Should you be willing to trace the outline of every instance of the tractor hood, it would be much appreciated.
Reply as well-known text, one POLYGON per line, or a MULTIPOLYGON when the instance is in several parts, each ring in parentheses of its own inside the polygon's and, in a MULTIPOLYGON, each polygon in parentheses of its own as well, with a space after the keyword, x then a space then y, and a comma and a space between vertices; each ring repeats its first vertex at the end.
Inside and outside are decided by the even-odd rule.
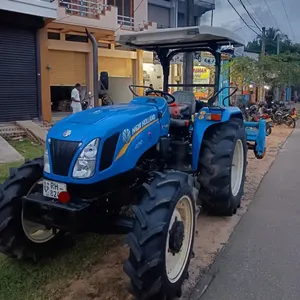
POLYGON ((120 132, 125 128, 130 128, 150 116, 158 117, 158 111, 155 106, 147 105, 125 104, 123 105, 116 105, 104 107, 99 107, 86 110, 68 117, 55 124, 48 133, 48 137, 51 138, 61 139, 73 141, 82 141, 86 138, 106 137, 111 135, 118 131, 120 132), (70 132, 68 136, 63 135, 66 131, 70 132))

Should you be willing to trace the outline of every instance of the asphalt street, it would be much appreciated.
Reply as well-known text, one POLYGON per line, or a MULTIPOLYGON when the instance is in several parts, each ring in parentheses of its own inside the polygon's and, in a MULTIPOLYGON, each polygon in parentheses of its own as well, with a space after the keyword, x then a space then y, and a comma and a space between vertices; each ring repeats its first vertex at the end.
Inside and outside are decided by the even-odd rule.
POLYGON ((300 126, 297 127, 281 149, 275 161, 263 180, 258 190, 255 198, 250 205, 249 210, 244 216, 236 228, 224 250, 217 258, 209 272, 199 283, 196 290, 189 300, 296 300, 300 300, 300 126))

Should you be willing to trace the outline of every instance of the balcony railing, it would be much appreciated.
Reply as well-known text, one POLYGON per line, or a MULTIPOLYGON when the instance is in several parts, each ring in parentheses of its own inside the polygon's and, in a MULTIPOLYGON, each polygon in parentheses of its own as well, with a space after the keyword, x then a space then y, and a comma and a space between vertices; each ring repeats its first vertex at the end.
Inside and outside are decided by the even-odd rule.
POLYGON ((120 27, 120 29, 125 30, 137 31, 141 31, 148 28, 148 26, 152 26, 150 22, 139 22, 134 18, 129 16, 119 15, 117 17, 117 21, 120 27))
POLYGON ((66 13, 69 14, 79 16, 86 17, 94 19, 98 19, 100 15, 106 14, 105 13, 105 11, 109 9, 109 5, 103 3, 103 0, 59 0, 60 6, 67 8, 66 9, 66 13))

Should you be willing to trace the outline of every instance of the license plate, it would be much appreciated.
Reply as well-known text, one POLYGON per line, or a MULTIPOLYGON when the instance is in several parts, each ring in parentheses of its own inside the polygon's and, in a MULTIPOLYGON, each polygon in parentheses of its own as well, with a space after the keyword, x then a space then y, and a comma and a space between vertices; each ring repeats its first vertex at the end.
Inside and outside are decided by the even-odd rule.
POLYGON ((67 187, 65 183, 56 182, 43 179, 43 195, 46 197, 57 199, 58 199, 58 195, 62 192, 67 191, 67 187))
POLYGON ((264 121, 269 122, 273 121, 272 120, 271 118, 268 118, 264 121))

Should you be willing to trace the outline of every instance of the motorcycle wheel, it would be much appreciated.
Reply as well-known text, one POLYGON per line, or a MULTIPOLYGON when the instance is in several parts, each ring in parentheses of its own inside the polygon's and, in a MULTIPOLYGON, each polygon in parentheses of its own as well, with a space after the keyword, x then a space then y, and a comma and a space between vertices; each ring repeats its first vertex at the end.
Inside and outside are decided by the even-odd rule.
POLYGON ((295 128, 296 127, 296 123, 295 118, 294 120, 291 116, 287 116, 286 121, 285 119, 285 123, 288 127, 293 128, 295 128))

